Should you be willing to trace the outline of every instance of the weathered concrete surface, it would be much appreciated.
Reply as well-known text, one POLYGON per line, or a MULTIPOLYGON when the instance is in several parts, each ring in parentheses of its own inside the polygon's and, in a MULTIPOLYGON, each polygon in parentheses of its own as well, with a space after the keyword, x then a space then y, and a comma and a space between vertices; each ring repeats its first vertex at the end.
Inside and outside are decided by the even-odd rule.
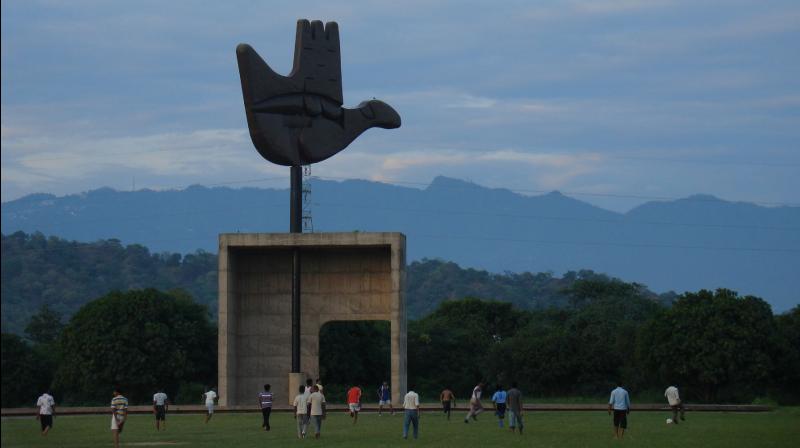
POLYGON ((219 330, 218 367, 220 404, 226 407, 252 403, 265 382, 270 383, 276 395, 275 402, 290 402, 297 392, 289 388, 289 375, 291 368, 291 286, 292 248, 297 247, 302 249, 301 318, 301 370, 314 379, 319 375, 319 334, 321 326, 330 321, 380 320, 390 322, 392 401, 399 404, 406 388, 405 236, 399 233, 353 233, 277 234, 221 234, 219 238, 219 330))

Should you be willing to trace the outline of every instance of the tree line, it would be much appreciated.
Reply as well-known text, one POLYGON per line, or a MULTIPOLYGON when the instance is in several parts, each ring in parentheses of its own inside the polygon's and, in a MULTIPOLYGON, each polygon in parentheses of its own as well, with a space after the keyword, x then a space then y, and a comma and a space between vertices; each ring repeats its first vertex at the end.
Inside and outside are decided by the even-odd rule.
MULTIPOLYGON (((670 307, 652 299, 642 286, 611 279, 577 279, 566 292, 568 303, 560 308, 525 310, 507 302, 469 298, 443 301, 432 313, 408 323, 408 376, 423 396, 434 398, 444 386, 466 395, 478 381, 507 384, 515 380, 529 397, 602 396, 620 379, 634 395, 656 397, 668 384, 678 384, 685 399, 691 402, 750 402, 764 396, 785 403, 800 403, 800 306, 776 317, 764 300, 723 289, 682 294, 670 307)), ((181 290, 167 292, 148 289, 110 293, 81 307, 66 323, 50 307, 42 307, 25 328, 29 341, 7 332, 2 335, 2 407, 29 405, 41 391, 50 387, 62 404, 103 404, 114 384, 123 384, 133 402, 148 403, 155 388, 163 388, 179 403, 196 403, 204 385, 214 385, 217 365, 216 330, 206 307, 181 290)), ((320 335, 320 374, 330 401, 342 401, 346 385, 377 386, 389 373, 389 326, 384 322, 352 322, 324 326, 320 335)))

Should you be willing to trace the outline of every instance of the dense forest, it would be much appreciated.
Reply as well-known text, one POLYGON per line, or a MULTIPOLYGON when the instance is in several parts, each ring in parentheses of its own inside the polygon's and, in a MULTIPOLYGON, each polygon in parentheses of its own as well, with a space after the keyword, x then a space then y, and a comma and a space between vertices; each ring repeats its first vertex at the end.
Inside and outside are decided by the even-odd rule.
MULTIPOLYGON (((37 233, 29 234, 19 232, 2 237, 2 331, 21 335, 29 319, 45 304, 68 319, 86 302, 112 291, 149 288, 164 290, 184 289, 199 303, 207 306, 215 320, 217 303, 217 255, 202 251, 185 255, 170 253, 154 254, 141 245, 123 245, 117 240, 102 240, 92 243, 79 243, 37 233)), ((563 291, 578 279, 609 279, 592 271, 568 272, 559 278, 549 273, 512 273, 494 274, 480 270, 462 268, 455 263, 436 260, 412 262, 407 269, 407 307, 410 318, 415 319, 431 313, 442 301, 466 297, 481 297, 510 302, 522 309, 540 309, 566 306, 568 298, 563 291)), ((669 293, 659 296, 642 288, 642 293, 652 299, 668 303, 676 295, 669 293)))

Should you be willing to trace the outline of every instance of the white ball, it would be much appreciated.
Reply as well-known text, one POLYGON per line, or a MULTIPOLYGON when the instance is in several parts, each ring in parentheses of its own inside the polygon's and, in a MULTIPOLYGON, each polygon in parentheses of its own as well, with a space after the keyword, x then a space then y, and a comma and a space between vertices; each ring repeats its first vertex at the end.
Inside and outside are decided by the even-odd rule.
POLYGON ((673 420, 671 418, 667 418, 666 420, 666 424, 672 424, 673 422, 673 420))

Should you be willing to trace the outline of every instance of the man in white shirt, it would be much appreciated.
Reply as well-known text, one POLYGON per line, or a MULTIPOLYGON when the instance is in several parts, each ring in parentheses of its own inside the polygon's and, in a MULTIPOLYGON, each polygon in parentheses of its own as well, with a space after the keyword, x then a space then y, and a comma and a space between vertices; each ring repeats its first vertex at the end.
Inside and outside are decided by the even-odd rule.
POLYGON ((685 421, 685 414, 684 407, 680 398, 678 388, 674 385, 667 387, 664 395, 667 399, 670 407, 673 413, 672 420, 674 424, 678 424, 678 413, 680 410, 680 419, 685 421))
POLYGON ((167 394, 163 392, 160 388, 157 393, 153 397, 153 410, 155 417, 155 423, 157 431, 159 431, 163 425, 163 430, 166 430, 166 423, 165 418, 168 407, 168 398, 167 394))
POLYGON ((308 409, 308 399, 310 395, 305 393, 305 386, 299 386, 298 395, 294 398, 293 405, 295 409, 295 417, 297 424, 297 432, 298 438, 302 439, 305 438, 309 420, 308 409))
POLYGON ((477 415, 483 411, 483 407, 481 401, 480 402, 484 383, 480 382, 473 390, 470 400, 470 406, 469 411, 464 421, 465 423, 469 423, 469 417, 476 421, 477 419, 477 415))
POLYGON ((325 418, 326 412, 326 401, 324 395, 320 392, 318 387, 315 384, 312 388, 312 392, 308 398, 308 401, 310 405, 310 420, 314 423, 315 429, 315 437, 317 440, 320 436, 322 420, 325 418))
POLYGON ((37 403, 38 409, 37 418, 40 422, 42 435, 46 436, 53 425, 53 419, 55 412, 55 407, 54 398, 50 395, 49 391, 44 393, 38 398, 37 403))
POLYGON ((416 387, 411 385, 407 394, 405 395, 403 404, 404 410, 403 438, 407 440, 409 425, 413 425, 413 436, 416 440, 418 436, 418 429, 420 413, 419 401, 419 397, 417 393, 412 390, 416 387))
POLYGON ((207 409, 207 414, 205 420, 206 425, 213 415, 215 403, 218 397, 213 387, 203 394, 205 400, 205 404, 207 409))

